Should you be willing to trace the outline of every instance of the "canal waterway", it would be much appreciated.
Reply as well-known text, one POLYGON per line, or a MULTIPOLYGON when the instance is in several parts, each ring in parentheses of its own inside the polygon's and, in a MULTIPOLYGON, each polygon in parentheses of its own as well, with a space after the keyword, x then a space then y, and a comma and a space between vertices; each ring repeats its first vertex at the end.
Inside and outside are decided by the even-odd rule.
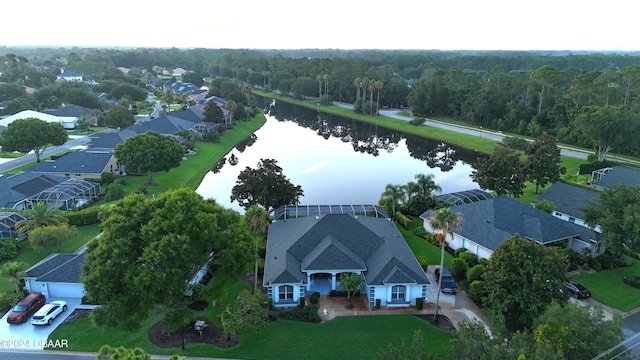
POLYGON ((245 212, 236 202, 230 202, 230 195, 239 173, 247 167, 256 168, 259 161, 266 158, 275 159, 285 175, 294 185, 301 185, 305 195, 299 201, 303 205, 377 204, 387 184, 402 185, 415 180, 415 174, 433 174, 435 181, 445 193, 479 188, 469 177, 478 153, 464 148, 459 148, 437 141, 397 132, 375 125, 357 121, 278 101, 267 107, 266 123, 252 137, 235 148, 205 176, 197 190, 204 198, 213 198, 222 206, 245 212), (230 164, 231 154, 238 160, 236 165, 230 164))

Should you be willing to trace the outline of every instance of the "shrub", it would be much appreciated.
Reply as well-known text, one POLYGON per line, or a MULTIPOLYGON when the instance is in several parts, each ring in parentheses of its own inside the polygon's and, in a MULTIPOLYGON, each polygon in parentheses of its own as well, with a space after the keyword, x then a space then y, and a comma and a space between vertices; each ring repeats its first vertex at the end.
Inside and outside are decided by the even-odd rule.
POLYGON ((485 266, 483 265, 479 264, 467 270, 467 279, 468 283, 472 283, 477 280, 482 280, 483 272, 484 274, 485 266))
POLYGON ((503 138, 502 143, 508 147, 512 149, 519 150, 523 150, 523 151, 528 149, 530 145, 530 142, 523 138, 517 137, 507 136, 503 138))
POLYGON ((438 246, 440 246, 440 242, 437 235, 432 233, 430 233, 425 235, 425 239, 431 244, 438 246))
POLYGON ((109 172, 103 172, 101 175, 101 183, 104 184, 109 184, 113 182, 114 181, 114 177, 113 173, 109 172))
POLYGON ((451 262, 451 273, 456 280, 460 280, 465 278, 468 267, 466 261, 460 258, 454 258, 451 262))
POLYGON ((136 189, 135 193, 142 194, 147 194, 147 187, 145 185, 141 185, 136 189))
POLYGON ((126 192, 124 188, 125 187, 121 185, 116 183, 112 183, 106 190, 105 201, 109 202, 121 199, 125 197, 126 196, 126 192))
POLYGON ((419 126, 424 124, 426 120, 423 118, 415 118, 411 120, 410 121, 409 123, 414 126, 419 126))
POLYGON ((459 257, 462 252, 467 252, 467 249, 462 247, 460 248, 459 248, 454 251, 454 255, 456 258, 459 257))
POLYGON ((468 267, 472 267, 478 264, 478 259, 477 255, 469 252, 464 252, 460 253, 459 258, 463 259, 466 263, 468 267))
POLYGON ((284 312, 282 313, 284 318, 288 320, 292 320, 306 322, 314 323, 321 322, 321 318, 318 314, 318 307, 313 305, 309 305, 302 308, 284 312))
POLYGON ((612 167, 618 165, 619 165, 619 163, 610 161, 608 160, 602 160, 604 161, 599 161, 584 163, 580 165, 579 166, 579 174, 591 174, 593 171, 608 167, 612 167))
POLYGON ((13 291, 9 292, 0 293, 0 311, 4 312, 9 309, 22 299, 23 295, 22 293, 17 293, 13 291))
POLYGON ((215 143, 219 143, 220 141, 220 135, 212 132, 207 133, 203 134, 202 139, 203 141, 208 142, 215 143))
POLYGON ((427 256, 422 255, 418 255, 416 258, 423 269, 423 270, 427 271, 426 270, 428 266, 428 261, 426 257, 427 256))
POLYGON ((299 306, 301 309, 305 307, 306 305, 306 301, 304 297, 300 297, 299 300, 299 306))
POLYGON ((421 310, 423 309, 424 301, 422 298, 416 298, 416 308, 417 310, 421 310))
POLYGON ((420 227, 416 227, 413 231, 414 234, 420 237, 424 237, 428 234, 427 233, 423 226, 418 226, 420 227))
POLYGON ((381 299, 375 299, 375 307, 376 309, 380 309, 381 305, 381 299))
POLYGON ((125 178, 124 177, 120 177, 114 182, 120 185, 124 185, 123 186, 127 184, 127 182, 125 178))
POLYGON ((2 238, 0 241, 0 261, 12 259, 16 257, 18 253, 18 245, 17 241, 12 238, 2 238))
POLYGON ((640 289, 640 276, 626 276, 623 278, 623 282, 628 285, 633 287, 636 288, 640 289))
POLYGON ((551 201, 547 200, 543 200, 541 201, 537 201, 534 203, 534 207, 545 212, 550 214, 554 212, 555 206, 551 201))
POLYGON ((408 229, 411 223, 411 220, 403 214, 401 212, 397 211, 395 215, 396 216, 396 220, 403 228, 408 229))
POLYGON ((310 302, 313 304, 317 304, 319 301, 320 297, 320 293, 319 292, 315 292, 311 294, 310 298, 310 302))
POLYGON ((482 298, 486 295, 483 282, 479 280, 478 280, 471 282, 469 285, 469 290, 468 294, 470 298, 480 306, 482 306, 482 298))
POLYGON ((79 226, 89 225, 98 223, 98 209, 94 208, 87 209, 77 212, 65 212, 64 214, 67 219, 70 225, 79 226))
POLYGON ((479 262, 479 264, 484 265, 485 267, 489 265, 490 263, 490 261, 489 260, 485 258, 481 258, 479 262))

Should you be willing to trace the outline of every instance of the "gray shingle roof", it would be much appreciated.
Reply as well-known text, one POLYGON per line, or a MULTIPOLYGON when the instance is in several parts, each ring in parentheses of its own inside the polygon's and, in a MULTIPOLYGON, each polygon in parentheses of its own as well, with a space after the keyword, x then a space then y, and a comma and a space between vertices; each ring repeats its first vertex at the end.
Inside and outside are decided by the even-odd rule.
POLYGON ((51 115, 63 117, 74 117, 89 116, 92 110, 89 108, 77 105, 68 105, 64 107, 59 109, 47 109, 40 111, 42 112, 51 115))
POLYGON ((108 129, 95 134, 90 135, 91 142, 88 144, 88 148, 93 149, 109 149, 113 150, 116 146, 118 144, 122 143, 129 137, 136 135, 137 133, 133 131, 125 129, 124 130, 108 129))
MULTIPOLYGON (((548 244, 578 235, 578 229, 569 225, 574 225, 557 218, 547 213, 508 197, 499 197, 494 199, 489 199, 467 204, 452 206, 451 210, 462 214, 464 221, 461 230, 455 232, 460 235, 475 242, 484 247, 493 251, 505 240, 510 238, 517 233, 526 238, 533 239, 542 244, 548 244)), ((423 214, 423 218, 429 215, 423 214)))
POLYGON ((401 283, 412 283, 429 284, 427 277, 394 224, 388 219, 342 214, 323 214, 325 215, 303 217, 273 222, 269 228, 264 280, 266 286, 275 283, 306 283, 307 277, 303 270, 358 270, 367 269, 362 273, 368 285, 381 285, 388 281, 402 280, 401 283))
POLYGON ((52 254, 28 269, 25 273, 25 277, 34 278, 38 281, 45 282, 81 283, 81 277, 82 267, 85 262, 84 252, 77 254, 64 254, 58 253, 52 254))
POLYGON ((111 152, 99 152, 83 150, 68 153, 54 160, 48 161, 43 161, 32 166, 26 170, 30 172, 53 173, 67 174, 84 173, 89 173, 100 174, 105 170, 106 166, 113 155, 111 152))
POLYGON ((621 184, 628 186, 634 186, 640 184, 640 168, 636 168, 628 166, 616 166, 611 168, 611 170, 597 182, 597 186, 606 188, 621 184))
POLYGON ((558 181, 551 186, 543 193, 536 198, 535 202, 546 200, 554 204, 555 210, 573 217, 583 219, 583 214, 581 208, 585 206, 589 201, 595 200, 598 196, 598 192, 595 190, 591 190, 576 186, 571 185, 558 181))

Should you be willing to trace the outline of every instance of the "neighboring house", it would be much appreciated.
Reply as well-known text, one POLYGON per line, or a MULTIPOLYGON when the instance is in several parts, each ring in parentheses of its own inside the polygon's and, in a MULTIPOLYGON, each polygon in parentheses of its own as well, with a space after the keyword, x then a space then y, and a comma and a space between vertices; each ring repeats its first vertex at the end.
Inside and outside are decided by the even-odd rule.
POLYGON ((25 110, 10 116, 0 119, 0 126, 7 126, 13 122, 20 119, 36 118, 49 123, 59 123, 66 129, 73 129, 77 126, 78 118, 76 117, 56 116, 41 112, 30 110, 25 110))
POLYGON ((426 299, 427 286, 431 284, 426 275, 393 222, 386 215, 382 209, 376 213, 385 215, 380 217, 358 215, 352 206, 347 205, 340 208, 334 207, 325 211, 308 212, 318 207, 308 206, 293 207, 303 209, 296 218, 277 218, 269 226, 263 283, 275 307, 295 306, 306 293, 317 291, 324 295, 339 288, 341 274, 354 273, 362 275, 364 283, 361 289, 361 294, 368 297, 370 306, 374 306, 378 298, 382 306, 408 306, 415 303, 417 298, 426 299))
POLYGON ((605 168, 592 172, 592 184, 599 190, 603 190, 616 185, 635 186, 640 184, 640 168, 638 168, 627 166, 614 166, 616 167, 605 168))
MULTIPOLYGON (((597 199, 599 192, 587 189, 577 186, 571 185, 558 181, 551 186, 543 193, 537 197, 533 203, 546 200, 554 204, 554 210, 553 215, 565 221, 571 222, 581 226, 589 228, 583 219, 584 215, 582 208, 592 201, 597 199)), ((599 232, 601 232, 598 225, 594 229, 599 232)))
POLYGON ((4 111, 5 108, 9 106, 12 100, 6 100, 1 102, 0 103, 0 111, 4 111))
MULTIPOLYGON (((586 249, 594 256, 602 252, 602 240, 599 233, 584 227, 564 221, 552 215, 508 197, 499 197, 450 207, 451 211, 461 214, 464 220, 460 230, 452 230, 453 238, 449 235, 447 239, 448 246, 453 249, 464 248, 482 258, 489 259, 491 255, 503 241, 511 238, 516 234, 544 245, 551 245, 566 241, 566 246, 576 252, 583 253, 586 249)), ((419 217, 423 219, 426 232, 433 232, 427 221, 432 212, 426 212, 419 217)))
POLYGON ((26 270, 24 278, 26 287, 29 292, 41 292, 47 299, 54 298, 82 298, 84 295, 84 287, 81 281, 82 266, 85 264, 85 256, 84 249, 78 253, 69 254, 59 253, 55 253, 50 255, 26 270))
POLYGON ((15 227, 15 226, 18 221, 27 219, 22 215, 15 212, 0 212, 0 238, 12 238, 18 240, 23 240, 26 238, 26 234, 19 236, 15 227))
POLYGON ((86 107, 75 105, 64 105, 58 109, 46 109, 41 112, 58 117, 65 118, 76 118, 76 123, 82 118, 86 118, 92 125, 97 126, 97 118, 94 116, 92 116, 92 109, 86 107))
POLYGON ((182 76, 188 72, 188 71, 182 68, 177 68, 172 71, 172 76, 182 76))
POLYGON ((100 185, 82 180, 72 179, 65 177, 44 175, 39 173, 31 172, 24 172, 19 174, 0 176, 0 208, 22 210, 31 208, 32 204, 39 201, 46 202, 52 207, 68 210, 72 208, 72 204, 79 206, 88 201, 98 196, 100 192, 100 185))
POLYGON ((109 172, 115 174, 120 173, 121 169, 112 151, 79 150, 67 153, 53 160, 46 160, 29 167, 25 171, 38 173, 55 176, 63 176, 68 178, 83 179, 93 179, 100 178, 102 173, 109 172))
POLYGON ((72 71, 61 69, 61 73, 57 75, 57 77, 56 82, 65 81, 86 81, 85 77, 81 74, 76 73, 72 71))
POLYGON ((206 98, 208 94, 208 90, 206 89, 197 89, 188 94, 188 96, 187 100, 191 103, 195 103, 206 98))

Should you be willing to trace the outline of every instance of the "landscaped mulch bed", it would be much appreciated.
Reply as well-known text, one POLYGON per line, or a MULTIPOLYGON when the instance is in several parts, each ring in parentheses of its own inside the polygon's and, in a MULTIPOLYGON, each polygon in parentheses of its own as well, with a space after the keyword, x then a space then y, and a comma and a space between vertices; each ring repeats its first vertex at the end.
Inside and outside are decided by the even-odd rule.
POLYGON ((431 324, 443 330, 454 332, 458 332, 453 324, 449 319, 449 318, 443 315, 438 315, 437 320, 438 318, 437 324, 434 320, 434 314, 426 314, 422 315, 415 315, 419 318, 430 323, 431 324))
MULTIPOLYGON (((184 342, 186 346, 195 343, 201 343, 213 345, 222 348, 230 348, 240 343, 242 339, 240 335, 236 334, 232 334, 230 338, 221 329, 215 326, 206 318, 198 316, 197 320, 203 320, 207 325, 202 332, 202 337, 198 332, 194 330, 194 322, 184 329, 184 342)), ((164 332, 161 321, 151 327, 148 332, 148 338, 151 343, 161 348, 182 348, 182 335, 180 330, 170 333, 164 332)))

